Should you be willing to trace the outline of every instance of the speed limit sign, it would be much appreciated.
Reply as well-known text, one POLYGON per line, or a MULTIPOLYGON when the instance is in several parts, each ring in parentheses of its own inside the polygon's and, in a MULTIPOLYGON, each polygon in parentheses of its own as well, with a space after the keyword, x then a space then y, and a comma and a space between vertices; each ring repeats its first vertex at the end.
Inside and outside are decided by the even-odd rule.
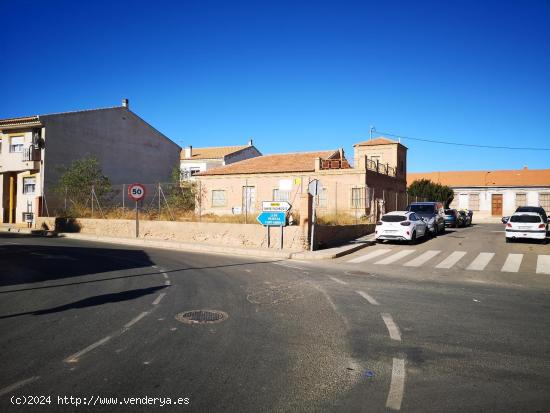
POLYGON ((136 202, 141 200, 145 197, 145 193, 146 193, 144 185, 136 183, 135 184, 131 184, 128 188, 128 197, 136 202))

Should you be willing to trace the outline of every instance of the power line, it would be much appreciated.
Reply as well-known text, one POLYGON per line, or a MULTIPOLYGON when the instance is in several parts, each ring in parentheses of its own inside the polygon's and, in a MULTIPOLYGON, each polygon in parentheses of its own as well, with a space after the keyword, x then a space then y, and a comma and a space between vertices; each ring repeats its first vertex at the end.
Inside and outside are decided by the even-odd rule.
POLYGON ((550 148, 523 147, 494 146, 490 145, 481 145, 461 143, 445 141, 428 139, 422 138, 416 138, 399 135, 389 133, 385 132, 381 132, 377 130, 374 131, 379 135, 390 136, 396 138, 402 139, 406 139, 425 142, 440 144, 459 146, 469 147, 484 148, 496 149, 519 150, 527 150, 546 151, 550 151, 550 148))

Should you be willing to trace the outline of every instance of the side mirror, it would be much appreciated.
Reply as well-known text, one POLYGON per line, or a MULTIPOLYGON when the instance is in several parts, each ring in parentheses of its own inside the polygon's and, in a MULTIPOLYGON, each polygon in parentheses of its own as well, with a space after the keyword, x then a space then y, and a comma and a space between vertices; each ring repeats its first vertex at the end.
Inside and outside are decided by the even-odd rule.
POLYGON ((550 216, 547 220, 548 223, 550 223, 550 216))
POLYGON ((510 217, 508 216, 504 216, 506 217, 502 217, 501 221, 504 225, 505 224, 509 221, 510 217))

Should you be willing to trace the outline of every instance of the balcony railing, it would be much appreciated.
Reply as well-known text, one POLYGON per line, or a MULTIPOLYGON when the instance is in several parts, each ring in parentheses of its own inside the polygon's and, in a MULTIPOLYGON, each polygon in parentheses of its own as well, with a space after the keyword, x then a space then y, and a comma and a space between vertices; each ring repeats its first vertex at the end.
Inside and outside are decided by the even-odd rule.
POLYGON ((351 167, 350 166, 347 160, 335 159, 321 159, 321 163, 320 168, 321 170, 334 169, 348 169, 351 167))
POLYGON ((383 164, 378 161, 376 161, 367 158, 366 161, 366 169, 368 170, 377 172, 381 174, 387 175, 392 177, 396 177, 396 168, 389 166, 389 164, 383 164))
POLYGON ((40 150, 31 146, 31 147, 24 148, 22 152, 22 159, 24 162, 31 161, 40 161, 40 154, 41 156, 40 150))

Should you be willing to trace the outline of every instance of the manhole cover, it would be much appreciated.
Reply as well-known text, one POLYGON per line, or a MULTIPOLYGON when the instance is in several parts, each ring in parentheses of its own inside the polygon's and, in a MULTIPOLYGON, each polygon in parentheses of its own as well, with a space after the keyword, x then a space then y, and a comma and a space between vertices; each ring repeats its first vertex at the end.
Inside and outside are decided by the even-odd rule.
POLYGON ((177 314, 175 317, 178 321, 189 324, 195 324, 218 323, 223 321, 228 318, 228 314, 222 311, 216 310, 192 310, 177 314))

